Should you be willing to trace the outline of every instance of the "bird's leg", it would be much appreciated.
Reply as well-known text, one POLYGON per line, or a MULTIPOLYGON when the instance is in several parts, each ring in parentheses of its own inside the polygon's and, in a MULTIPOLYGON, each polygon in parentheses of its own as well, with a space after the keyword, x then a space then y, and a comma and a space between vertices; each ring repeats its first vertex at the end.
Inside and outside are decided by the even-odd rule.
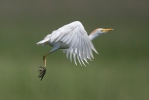
POLYGON ((40 79, 42 80, 46 72, 46 57, 51 53, 59 49, 60 47, 59 43, 57 46, 56 44, 56 46, 51 49, 53 50, 49 50, 51 51, 47 54, 43 56, 44 67, 40 66, 40 68, 43 68, 37 72, 39 72, 39 74, 38 78, 42 78, 40 79))
POLYGON ((40 68, 43 68, 38 71, 39 73, 38 79, 39 78, 41 78, 41 81, 46 73, 46 58, 49 54, 49 53, 43 56, 44 67, 40 66, 40 68))

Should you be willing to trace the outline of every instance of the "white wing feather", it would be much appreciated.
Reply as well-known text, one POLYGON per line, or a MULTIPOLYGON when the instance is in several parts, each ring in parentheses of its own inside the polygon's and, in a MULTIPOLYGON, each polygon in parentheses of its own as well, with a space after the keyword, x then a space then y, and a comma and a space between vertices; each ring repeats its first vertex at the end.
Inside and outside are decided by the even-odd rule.
POLYGON ((82 65, 82 64, 85 65, 84 60, 87 64, 88 63, 87 59, 92 60, 94 58, 93 55, 92 51, 95 51, 93 52, 98 53, 94 47, 91 41, 88 36, 88 35, 80 21, 76 21, 74 22, 73 22, 69 24, 65 25, 57 30, 53 31, 51 34, 47 35, 44 39, 44 41, 41 41, 36 44, 39 44, 45 42, 45 43, 49 41, 50 43, 55 42, 61 41, 62 42, 69 45, 69 48, 67 49, 63 49, 63 52, 66 53, 67 58, 71 58, 70 59, 72 62, 72 57, 76 65, 77 63, 76 58, 77 58, 79 63, 82 65))

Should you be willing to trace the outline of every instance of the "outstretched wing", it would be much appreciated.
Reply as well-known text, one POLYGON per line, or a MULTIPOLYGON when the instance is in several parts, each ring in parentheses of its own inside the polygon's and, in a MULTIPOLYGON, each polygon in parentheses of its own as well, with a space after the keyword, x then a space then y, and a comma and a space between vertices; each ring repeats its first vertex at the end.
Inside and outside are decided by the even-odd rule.
POLYGON ((69 24, 65 25, 57 30, 53 31, 52 33, 47 35, 43 40, 37 43, 38 44, 42 44, 44 45, 54 42, 62 41, 61 42, 69 45, 69 48, 67 49, 63 49, 63 52, 66 53, 66 57, 71 59, 70 60, 72 61, 73 58, 74 61, 76 65, 77 63, 76 59, 78 59, 78 61, 82 66, 82 64, 85 65, 84 60, 87 64, 88 63, 87 59, 92 60, 94 58, 93 55, 92 51, 96 52, 98 55, 98 53, 94 47, 91 41, 88 36, 88 35, 80 21, 76 21, 74 22, 73 22, 69 24))
POLYGON ((92 60, 94 58, 93 55, 92 50, 98 54, 98 53, 94 47, 85 30, 83 26, 80 21, 77 21, 73 22, 62 27, 55 31, 53 31, 53 33, 49 35, 50 37, 50 42, 54 42, 61 41, 64 43, 68 44, 70 48, 62 50, 66 53, 66 56, 68 58, 70 58, 70 60, 74 59, 75 64, 77 64, 76 58, 77 60, 78 58, 78 62, 82 65, 82 64, 85 65, 84 60, 87 64, 88 63, 87 59, 92 60))

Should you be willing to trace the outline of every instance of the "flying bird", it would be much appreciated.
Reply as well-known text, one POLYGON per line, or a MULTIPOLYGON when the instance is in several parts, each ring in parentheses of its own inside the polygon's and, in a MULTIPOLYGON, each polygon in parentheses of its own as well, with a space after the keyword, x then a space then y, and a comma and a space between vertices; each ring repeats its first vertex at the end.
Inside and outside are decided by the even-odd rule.
POLYGON ((73 60, 77 66, 77 59, 80 64, 85 66, 86 63, 88 63, 88 59, 91 60, 94 58, 93 55, 92 51, 93 51, 98 54, 98 53, 93 44, 92 45, 92 40, 101 35, 102 34, 107 33, 109 31, 114 30, 111 28, 98 28, 91 32, 89 36, 88 35, 81 22, 79 21, 75 21, 69 24, 65 25, 58 29, 53 31, 52 33, 47 35, 44 39, 38 42, 37 41, 37 45, 41 45, 40 44, 44 46, 49 45, 53 47, 48 53, 43 56, 44 66, 39 66, 43 69, 39 70, 39 75, 38 77, 42 80, 46 72, 46 57, 53 52, 57 50, 62 49, 65 54, 66 52, 66 57, 70 59, 71 62, 73 60))

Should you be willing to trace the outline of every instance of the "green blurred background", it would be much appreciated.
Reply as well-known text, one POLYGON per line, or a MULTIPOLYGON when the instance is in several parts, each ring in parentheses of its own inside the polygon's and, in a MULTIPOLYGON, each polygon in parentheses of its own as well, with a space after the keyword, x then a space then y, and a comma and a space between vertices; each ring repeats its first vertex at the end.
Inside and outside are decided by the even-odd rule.
POLYGON ((149 11, 148 0, 107 0, 35 0, 1 0, 0 3, 0 53, 0 100, 149 100, 149 50, 149 11), (85 28, 88 33, 99 27, 108 28, 113 28, 114 30, 94 40, 93 42, 100 55, 94 54, 95 58, 94 61, 88 62, 91 64, 84 67, 79 65, 77 66, 66 58, 65 54, 60 50, 50 55, 47 59, 47 72, 43 80, 41 81, 37 78, 38 74, 38 65, 43 65, 42 56, 52 48, 48 46, 47 47, 37 46, 36 43, 42 39, 48 34, 62 26, 76 20, 78 20, 82 22, 85 28))

